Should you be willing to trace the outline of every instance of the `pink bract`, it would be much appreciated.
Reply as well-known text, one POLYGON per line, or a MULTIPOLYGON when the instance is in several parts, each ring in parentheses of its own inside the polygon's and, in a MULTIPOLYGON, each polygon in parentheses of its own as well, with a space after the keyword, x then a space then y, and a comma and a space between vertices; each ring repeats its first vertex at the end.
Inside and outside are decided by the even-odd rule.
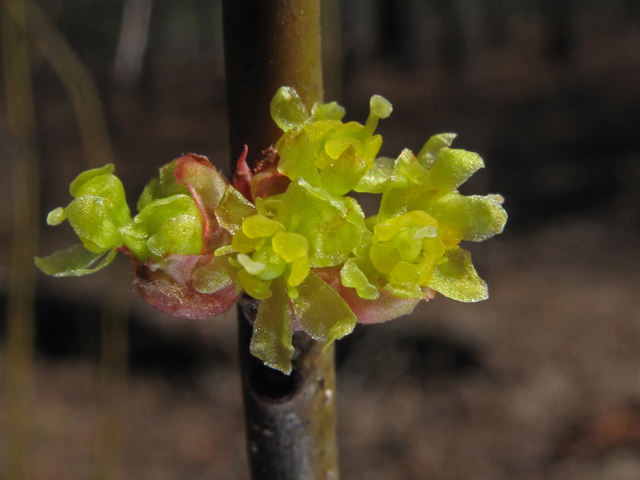
POLYGON ((254 176, 251 182, 251 192, 253 199, 266 197, 284 193, 291 182, 289 178, 282 174, 278 170, 278 166, 280 158, 278 153, 273 147, 262 152, 262 159, 258 161, 254 169, 254 176))
POLYGON ((435 292, 429 287, 424 288, 425 295, 423 298, 409 299, 396 298, 384 290, 380 290, 380 295, 378 299, 374 300, 367 300, 360 297, 354 288, 346 287, 342 285, 339 271, 329 268, 313 269, 317 275, 334 289, 347 303, 356 316, 358 323, 367 324, 383 323, 413 312, 418 303, 422 300, 427 301, 435 297, 435 292))
POLYGON ((182 318, 193 319, 205 319, 226 313, 240 297, 240 293, 233 284, 209 294, 200 293, 193 287, 193 272, 211 261, 212 255, 196 256, 170 255, 157 264, 141 264, 134 259, 132 262, 134 267, 134 283, 139 293, 148 303, 165 313, 182 318))
POLYGON ((218 223, 214 210, 219 204, 224 194, 228 182, 206 157, 193 154, 187 154, 179 159, 175 168, 174 175, 178 184, 187 186, 199 209, 202 217, 204 237, 203 248, 203 254, 210 253, 228 240, 228 234, 218 223))
POLYGON ((253 174, 246 160, 248 152, 248 147, 245 145, 242 153, 237 161, 236 170, 233 176, 233 185, 245 198, 251 202, 253 202, 253 198, 251 194, 251 182, 253 178, 253 174))

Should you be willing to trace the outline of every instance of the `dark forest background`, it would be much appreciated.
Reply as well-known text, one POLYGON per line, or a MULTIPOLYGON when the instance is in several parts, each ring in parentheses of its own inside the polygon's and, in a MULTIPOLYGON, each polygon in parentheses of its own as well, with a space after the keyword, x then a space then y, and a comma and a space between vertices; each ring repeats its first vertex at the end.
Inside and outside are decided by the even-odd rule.
MULTIPOLYGON (((478 305, 461 305, 440 297, 419 307, 414 314, 383 325, 361 328, 338 344, 338 407, 342 475, 344 479, 630 480, 640 478, 640 176, 640 1, 634 0, 324 0, 323 37, 326 101, 337 100, 347 108, 347 119, 365 122, 370 95, 382 94, 395 106, 392 116, 380 123, 384 156, 396 156, 405 146, 417 151, 433 133, 458 132, 454 146, 479 152, 488 166, 465 185, 463 193, 502 193, 510 218, 503 236, 471 247, 479 273, 490 285, 491 299, 478 305)), ((135 478, 248 479, 235 338, 235 315, 197 322, 170 318, 153 310, 133 294, 127 260, 122 257, 107 270, 83 279, 50 279, 41 274, 38 281, 30 449, 31 479, 135 478), (127 305, 127 381, 117 401, 103 405, 100 359, 104 346, 100 307, 114 282, 123 284, 117 301, 127 305)), ((220 0, 48 0, 39 2, 96 81, 116 159, 116 171, 129 193, 139 192, 160 166, 188 151, 204 155, 230 176, 220 0)), ((41 175, 41 254, 69 245, 74 238, 70 229, 45 227, 45 213, 69 202, 68 183, 88 165, 69 93, 46 62, 34 51, 33 66, 41 175)), ((0 115, 0 199, 0 305, 6 310, 11 231, 12 184, 5 115, 0 115)), ((4 369, 4 337, 0 337, 0 360, 4 369)))

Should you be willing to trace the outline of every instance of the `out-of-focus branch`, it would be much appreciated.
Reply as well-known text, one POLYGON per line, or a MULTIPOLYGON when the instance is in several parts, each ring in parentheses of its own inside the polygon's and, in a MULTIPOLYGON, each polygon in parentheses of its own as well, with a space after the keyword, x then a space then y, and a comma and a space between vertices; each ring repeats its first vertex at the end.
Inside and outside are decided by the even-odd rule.
MULTIPOLYGON (((121 434, 121 398, 126 388, 127 356, 127 291, 117 287, 117 282, 111 282, 101 305, 102 316, 101 374, 100 399, 101 411, 97 430, 93 476, 94 480, 108 480, 116 478, 121 434)), ((32 1, 27 6, 29 37, 56 73, 70 96, 79 127, 88 164, 93 169, 115 161, 106 126, 102 105, 94 82, 90 74, 66 40, 49 20, 44 12, 32 1)), ((32 264, 33 253, 28 259, 32 264)))
POLYGON ((112 480, 119 477, 118 465, 121 447, 123 406, 122 399, 127 389, 128 329, 127 321, 129 284, 114 280, 103 300, 101 311, 101 351, 100 416, 98 422, 92 476, 92 480, 112 480))
POLYGON ((28 2, 27 6, 29 34, 30 38, 43 56, 49 63, 63 84, 71 98, 75 114, 78 121, 83 142, 89 165, 94 168, 115 162, 106 126, 102 107, 94 81, 76 54, 40 8, 34 2, 28 2))
POLYGON ((340 4, 339 0, 323 0, 322 4, 321 21, 321 25, 323 34, 322 51, 324 80, 323 80, 326 97, 339 103, 342 99, 343 61, 341 19, 340 4))
POLYGON ((23 0, 1 0, 0 23, 6 106, 13 164, 13 220, 7 326, 6 364, 3 408, 5 433, 3 458, 4 478, 15 480, 26 480, 28 476, 28 438, 33 356, 33 308, 35 293, 36 270, 32 260, 37 250, 39 230, 39 172, 36 154, 36 127, 32 94, 30 63, 27 38, 25 5, 23 0))
POLYGON ((141 73, 144 55, 147 45, 152 7, 152 0, 126 0, 123 13, 115 63, 115 76, 118 83, 126 87, 133 87, 138 83, 141 73))

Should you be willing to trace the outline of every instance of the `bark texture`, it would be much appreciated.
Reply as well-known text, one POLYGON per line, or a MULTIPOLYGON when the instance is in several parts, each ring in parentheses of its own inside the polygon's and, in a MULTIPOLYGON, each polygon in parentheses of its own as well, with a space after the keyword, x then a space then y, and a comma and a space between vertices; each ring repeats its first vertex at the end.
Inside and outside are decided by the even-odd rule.
MULTIPOLYGON (((294 334, 293 343, 296 349, 292 374, 288 376, 265 366, 248 352, 258 301, 244 296, 239 303, 239 342, 247 431, 247 444, 253 480, 338 480, 335 422, 335 370, 333 349, 323 353, 324 343, 314 341, 302 332, 294 334)), ((250 147, 248 159, 250 166, 264 149, 275 143, 281 134, 270 114, 270 102, 280 86, 293 86, 308 108, 323 98, 320 35, 320 0, 271 0, 258 2, 245 0, 224 0, 225 54, 231 148, 231 172, 244 146, 250 147)))

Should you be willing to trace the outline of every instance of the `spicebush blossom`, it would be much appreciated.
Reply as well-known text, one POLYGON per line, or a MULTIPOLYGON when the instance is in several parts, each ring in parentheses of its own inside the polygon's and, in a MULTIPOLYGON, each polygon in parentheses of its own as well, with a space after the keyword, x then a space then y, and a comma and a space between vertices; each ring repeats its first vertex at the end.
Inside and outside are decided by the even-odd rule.
POLYGON ((450 148, 455 134, 442 134, 431 137, 417 155, 406 149, 396 159, 377 157, 383 138, 374 132, 380 119, 389 117, 393 106, 381 96, 371 97, 369 117, 364 125, 354 122, 343 123, 344 109, 335 103, 315 104, 309 113, 293 88, 281 87, 271 103, 272 117, 284 133, 275 146, 268 149, 252 171, 246 163, 247 151, 242 152, 232 186, 204 157, 188 154, 164 166, 144 190, 137 204, 138 214, 132 219, 121 182, 113 174, 113 165, 84 172, 73 181, 69 190, 74 199, 67 207, 54 209, 46 219, 51 226, 68 220, 82 243, 35 261, 45 274, 56 276, 80 276, 105 268, 121 250, 132 258, 136 288, 149 303, 170 314, 187 318, 206 318, 226 312, 244 292, 260 300, 250 351, 270 366, 289 374, 294 350, 291 342, 293 331, 300 330, 328 345, 352 331, 356 323, 380 323, 411 312, 420 300, 430 300, 436 292, 458 301, 475 302, 488 298, 487 286, 474 270, 470 253, 459 246, 461 241, 482 241, 502 231, 507 219, 500 195, 464 196, 456 189, 485 164, 477 154, 450 148), (381 195, 378 214, 366 219, 358 202, 347 194, 352 191, 381 195))

